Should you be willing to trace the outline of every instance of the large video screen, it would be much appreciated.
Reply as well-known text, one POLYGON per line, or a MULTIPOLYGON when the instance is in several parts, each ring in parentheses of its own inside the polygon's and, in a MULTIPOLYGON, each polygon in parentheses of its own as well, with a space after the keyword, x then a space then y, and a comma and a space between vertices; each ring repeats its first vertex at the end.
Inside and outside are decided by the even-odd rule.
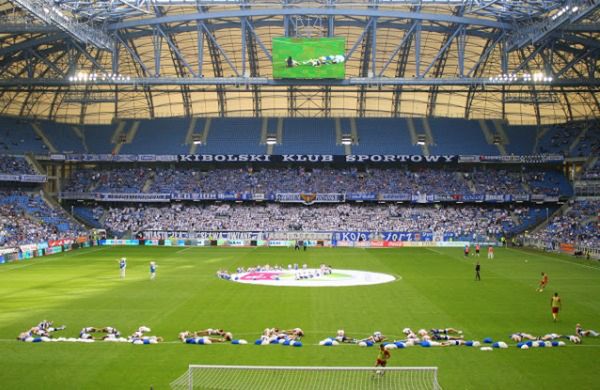
POLYGON ((272 40, 273 78, 280 79, 288 78, 295 79, 344 79, 345 75, 345 38, 341 37, 317 38, 297 38, 277 37, 272 40))

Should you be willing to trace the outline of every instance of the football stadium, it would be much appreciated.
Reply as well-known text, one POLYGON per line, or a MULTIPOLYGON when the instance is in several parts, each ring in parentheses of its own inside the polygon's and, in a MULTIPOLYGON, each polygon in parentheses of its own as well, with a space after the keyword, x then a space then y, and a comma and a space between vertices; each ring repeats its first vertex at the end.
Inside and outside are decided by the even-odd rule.
POLYGON ((599 388, 600 330, 600 0, 121 0, 0 0, 0 344, 2 389, 343 389, 595 389, 599 388))

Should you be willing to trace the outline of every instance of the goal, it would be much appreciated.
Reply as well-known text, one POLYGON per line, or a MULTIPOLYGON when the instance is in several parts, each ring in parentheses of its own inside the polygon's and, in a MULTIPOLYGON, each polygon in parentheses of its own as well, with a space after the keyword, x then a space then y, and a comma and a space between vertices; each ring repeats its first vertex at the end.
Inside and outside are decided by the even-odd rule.
POLYGON ((190 365, 187 372, 170 384, 173 390, 208 389, 259 389, 263 390, 276 389, 294 390, 307 389, 315 390, 386 389, 418 390, 422 389, 441 390, 437 377, 437 367, 392 367, 384 368, 362 367, 304 367, 282 366, 246 366, 212 365, 190 365))

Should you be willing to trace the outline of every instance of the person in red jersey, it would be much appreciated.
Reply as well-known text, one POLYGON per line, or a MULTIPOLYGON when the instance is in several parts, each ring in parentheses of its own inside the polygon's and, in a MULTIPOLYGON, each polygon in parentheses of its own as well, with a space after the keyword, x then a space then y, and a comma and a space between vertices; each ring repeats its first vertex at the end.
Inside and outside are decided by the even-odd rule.
POLYGON ((539 292, 543 292, 548 283, 548 275, 543 272, 541 274, 542 277, 540 281, 539 286, 537 290, 539 292))
POLYGON ((494 259, 494 250, 493 246, 490 245, 488 248, 488 259, 494 259))

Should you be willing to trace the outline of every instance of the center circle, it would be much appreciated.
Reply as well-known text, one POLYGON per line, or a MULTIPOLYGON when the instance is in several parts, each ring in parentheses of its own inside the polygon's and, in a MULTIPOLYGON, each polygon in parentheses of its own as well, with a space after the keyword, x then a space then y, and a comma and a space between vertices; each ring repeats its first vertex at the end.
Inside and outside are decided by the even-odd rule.
POLYGON ((261 271, 239 273, 231 275, 231 280, 238 283, 262 285, 277 286, 310 287, 339 287, 352 286, 371 285, 387 283, 394 281, 398 278, 388 274, 364 271, 353 270, 335 269, 329 274, 324 274, 318 269, 303 269, 297 270, 261 271))

